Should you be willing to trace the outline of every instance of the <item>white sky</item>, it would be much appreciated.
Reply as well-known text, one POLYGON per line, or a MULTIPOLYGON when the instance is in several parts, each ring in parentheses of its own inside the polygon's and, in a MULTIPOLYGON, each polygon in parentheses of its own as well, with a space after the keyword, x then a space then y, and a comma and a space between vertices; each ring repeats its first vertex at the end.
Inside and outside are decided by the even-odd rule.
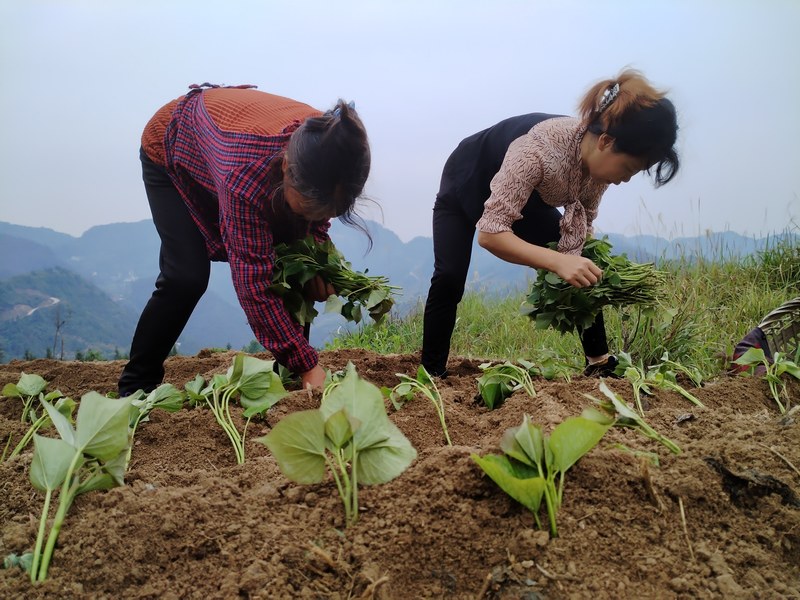
POLYGON ((93 225, 150 218, 137 160, 141 128, 156 109, 194 83, 249 84, 326 109, 340 97, 354 101, 369 131, 374 164, 367 191, 381 205, 383 217, 373 209, 364 212, 405 239, 431 235, 430 213, 445 160, 461 139, 506 117, 534 111, 574 114, 577 102, 589 85, 630 65, 643 71, 657 86, 667 88, 679 111, 682 169, 675 181, 656 191, 644 175, 606 192, 596 225, 601 231, 627 234, 652 233, 666 238, 721 230, 759 236, 798 228, 800 207, 800 4, 797 0, 549 1, 515 0, 306 1, 5 0, 0 11, 0 220, 79 235, 93 225))

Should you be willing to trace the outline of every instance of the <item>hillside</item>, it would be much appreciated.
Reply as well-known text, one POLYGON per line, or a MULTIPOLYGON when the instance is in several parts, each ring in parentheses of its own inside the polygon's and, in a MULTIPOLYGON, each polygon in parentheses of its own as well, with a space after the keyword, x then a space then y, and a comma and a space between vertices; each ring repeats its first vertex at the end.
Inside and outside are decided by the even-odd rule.
MULTIPOLYGON (((5 360, 22 357, 27 349, 36 356, 44 356, 47 349, 52 351, 56 316, 67 304, 44 306, 22 320, 19 316, 53 297, 62 298, 71 293, 60 289, 68 272, 80 278, 95 291, 80 296, 89 304, 73 311, 84 314, 80 320, 74 315, 65 331, 65 353, 72 358, 75 351, 99 350, 110 358, 116 349, 126 353, 137 318, 151 293, 158 270, 159 239, 150 219, 132 223, 117 223, 93 227, 78 238, 44 228, 26 227, 0 222, 0 279, 6 296, 0 331, 0 346, 5 360), (11 300, 29 289, 26 276, 33 276, 38 286, 33 297, 11 300)), ((374 244, 370 252, 365 234, 334 221, 331 228, 331 237, 356 270, 383 275, 402 290, 393 314, 403 316, 423 303, 433 268, 432 239, 420 236, 404 243, 390 230, 374 222, 366 222, 374 244)), ((193 355, 203 347, 244 347, 254 338, 232 287, 228 263, 213 263, 209 287, 179 341, 179 352, 193 355)), ((638 262, 701 256, 723 259, 751 254, 782 237, 754 239, 728 232, 667 240, 652 236, 627 237, 614 234, 608 236, 616 252, 625 253, 638 262)), ((503 262, 475 245, 466 289, 494 295, 525 291, 534 273, 528 268, 503 262)), ((319 347, 343 330, 354 327, 338 315, 320 314, 311 331, 311 342, 319 347)))

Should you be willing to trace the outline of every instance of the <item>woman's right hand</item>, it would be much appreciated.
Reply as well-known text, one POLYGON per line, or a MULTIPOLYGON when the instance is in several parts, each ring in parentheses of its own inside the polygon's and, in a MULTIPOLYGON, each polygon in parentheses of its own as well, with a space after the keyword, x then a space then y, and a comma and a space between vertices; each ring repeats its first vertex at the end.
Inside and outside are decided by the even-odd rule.
POLYGON ((303 389, 307 389, 309 387, 315 388, 313 387, 321 388, 324 386, 326 374, 325 370, 318 365, 317 365, 310 370, 300 374, 303 389))
POLYGON ((575 287, 581 288, 590 286, 596 284, 602 277, 602 270, 598 267, 589 259, 582 256, 578 256, 565 254, 560 254, 554 272, 563 279, 575 287))

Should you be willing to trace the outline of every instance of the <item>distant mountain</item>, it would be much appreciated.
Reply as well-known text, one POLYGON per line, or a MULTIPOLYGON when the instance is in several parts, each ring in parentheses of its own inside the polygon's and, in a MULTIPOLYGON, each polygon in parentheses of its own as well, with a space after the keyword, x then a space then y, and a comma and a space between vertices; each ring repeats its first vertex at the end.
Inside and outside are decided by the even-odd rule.
MULTIPOLYGON (((3 291, 0 300, 0 346, 7 360, 22 356, 26 349, 41 357, 52 344, 56 311, 83 301, 94 319, 80 320, 91 333, 77 330, 77 317, 64 329, 71 352, 93 348, 112 354, 115 348, 127 353, 137 318, 151 294, 158 271, 159 238, 150 219, 132 223, 118 223, 93 227, 79 238, 47 229, 20 226, 0 222, 0 282, 3 291), (78 297, 68 296, 64 288, 74 289, 78 282, 69 280, 68 273, 79 278, 94 291, 78 297), (48 305, 49 297, 60 298, 60 303, 48 305), (30 298, 24 296, 24 290, 32 290, 30 298), (27 336, 27 346, 17 341, 27 336)), ((366 223, 373 241, 372 251, 367 252, 368 240, 363 233, 334 220, 330 236, 355 269, 388 277, 392 284, 403 288, 394 313, 401 316, 423 304, 433 269, 432 238, 418 237, 404 243, 392 231, 372 221, 366 223)), ((205 346, 242 348, 254 338, 236 296, 227 263, 213 263, 209 287, 179 340, 181 353, 192 354, 205 346)), ((703 258, 719 259, 752 254, 789 235, 796 240, 795 233, 757 239, 727 232, 667 240, 653 236, 628 237, 617 234, 607 234, 615 253, 624 253, 637 262, 703 258)), ((526 289, 534 276, 534 270, 500 260, 474 244, 467 289, 490 294, 502 294, 526 289)), ((312 328, 312 343, 319 347, 349 325, 339 315, 321 314, 312 328)))
POLYGON ((76 351, 95 349, 108 356, 113 355, 116 349, 125 349, 130 341, 130 333, 135 323, 135 315, 121 307, 95 286, 76 274, 64 268, 57 267, 16 276, 0 281, 0 344, 7 359, 21 357, 27 353, 43 357, 48 349, 56 356, 61 356, 63 338, 64 357, 72 358, 76 351))

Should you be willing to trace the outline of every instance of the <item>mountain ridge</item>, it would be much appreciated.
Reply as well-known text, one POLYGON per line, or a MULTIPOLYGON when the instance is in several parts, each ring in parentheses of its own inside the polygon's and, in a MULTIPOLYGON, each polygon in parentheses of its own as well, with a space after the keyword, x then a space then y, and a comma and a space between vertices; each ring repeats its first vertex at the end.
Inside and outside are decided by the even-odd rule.
MULTIPOLYGON (((41 227, 29 227, 0 222, 0 299, 0 349, 5 360, 21 357, 25 350, 39 355, 52 346, 58 304, 40 307, 35 319, 25 321, 26 303, 20 302, 16 314, 10 300, 24 288, 34 289, 39 298, 59 297, 58 285, 66 285, 68 279, 62 271, 68 271, 93 286, 116 307, 118 325, 112 335, 102 321, 87 327, 91 330, 104 332, 110 339, 95 339, 83 333, 72 338, 65 327, 65 340, 72 344, 69 353, 100 347, 107 356, 113 349, 127 350, 138 316, 151 293, 158 270, 159 239, 151 220, 94 226, 78 237, 41 227), (53 283, 44 275, 37 276, 35 290, 26 277, 58 268, 53 283), (9 343, 12 337, 30 339, 30 347, 21 349, 18 343, 9 343), (53 326, 45 335, 42 319, 49 319, 53 326)), ((393 284, 403 288, 403 294, 398 297, 395 314, 401 316, 418 307, 424 299, 433 269, 432 238, 420 236, 404 242, 391 230, 373 221, 365 222, 373 241, 372 250, 367 254, 368 238, 358 231, 334 220, 330 237, 356 270, 386 276, 393 284)), ((205 346, 242 348, 254 338, 233 289, 228 264, 214 262, 208 289, 179 340, 181 353, 194 353, 205 346)), ((624 253, 637 262, 650 262, 672 258, 725 257, 749 255, 780 239, 790 233, 757 239, 729 232, 670 240, 648 235, 628 237, 618 234, 607 234, 615 253, 624 253)), ((474 244, 467 289, 496 295, 524 289, 535 275, 531 269, 501 261, 474 244)), ((317 348, 333 337, 338 330, 353 327, 339 316, 323 313, 315 321, 311 341, 317 348)), ((95 293, 93 302, 105 305, 95 293)))

